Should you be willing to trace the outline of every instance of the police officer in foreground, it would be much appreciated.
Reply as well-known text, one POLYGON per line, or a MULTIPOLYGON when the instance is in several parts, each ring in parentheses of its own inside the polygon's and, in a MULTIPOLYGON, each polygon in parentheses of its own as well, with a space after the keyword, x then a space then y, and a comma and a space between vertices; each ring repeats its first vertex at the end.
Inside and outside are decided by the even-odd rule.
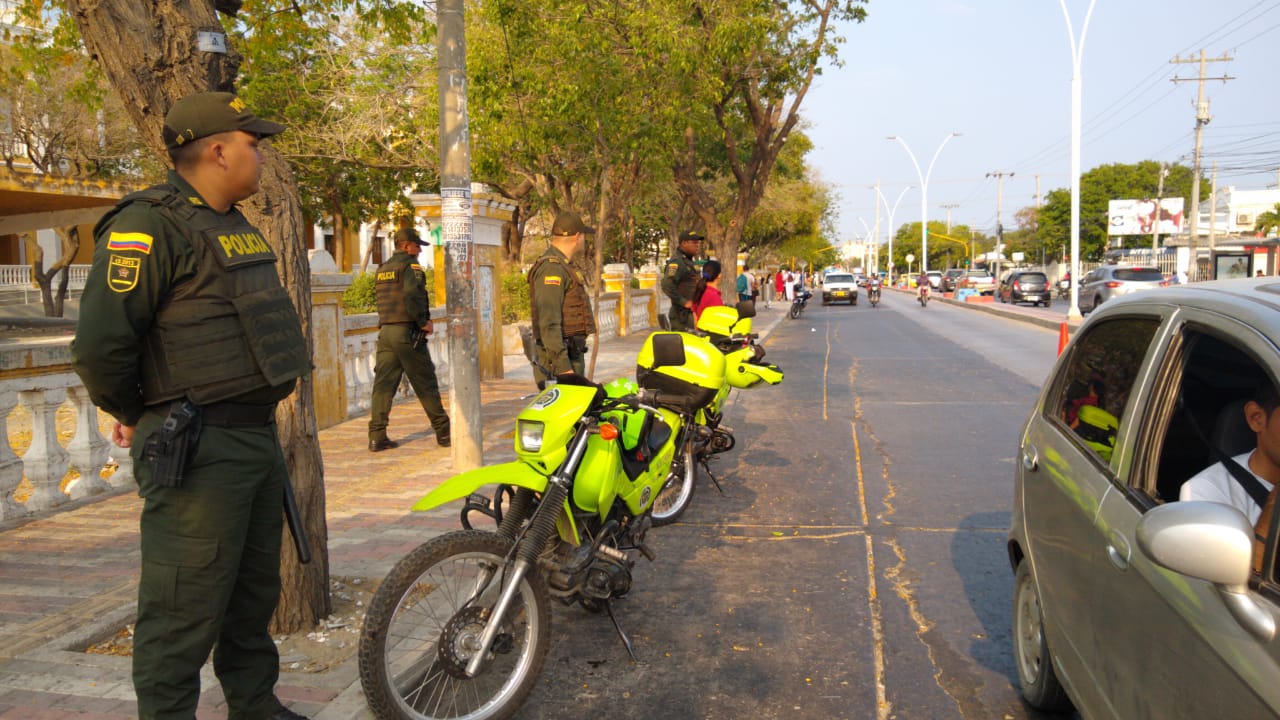
POLYGON ((406 375, 433 427, 437 442, 443 448, 451 445, 450 420, 442 405, 435 369, 427 345, 427 338, 432 331, 424 272, 417 259, 422 246, 427 245, 412 228, 403 228, 394 235, 395 253, 377 268, 375 286, 380 327, 377 345, 369 427, 369 450, 375 452, 398 447, 398 443, 387 438, 386 430, 393 401, 402 376, 406 375))
MULTIPOLYGON (((550 247, 535 261, 528 274, 530 290, 532 327, 537 365, 554 376, 574 372, 585 375, 585 357, 588 336, 597 332, 583 275, 570 261, 581 254, 585 245, 585 234, 595 234, 595 229, 584 225, 578 214, 566 211, 558 214, 553 223, 550 247)), ((535 367, 535 377, 540 389, 551 376, 535 367)))
POLYGON ((694 297, 701 274, 692 259, 698 254, 705 236, 695 231, 686 231, 679 234, 677 251, 667 263, 661 285, 662 290, 671 301, 668 316, 672 331, 692 332, 694 326, 693 308, 695 303, 694 297))
POLYGON ((140 718, 193 718, 200 695, 200 671, 210 654, 232 718, 302 719, 284 707, 273 693, 280 657, 267 628, 280 596, 281 509, 288 477, 274 419, 276 406, 312 368, 299 317, 278 277, 273 249, 234 205, 258 192, 261 164, 260 139, 283 131, 285 126, 259 119, 234 94, 218 92, 191 95, 176 102, 166 116, 162 135, 174 167, 166 182, 123 198, 94 228, 95 249, 72 349, 72 363, 95 404, 116 418, 111 440, 132 454, 143 507, 140 520, 141 568, 133 656, 133 678, 140 718))

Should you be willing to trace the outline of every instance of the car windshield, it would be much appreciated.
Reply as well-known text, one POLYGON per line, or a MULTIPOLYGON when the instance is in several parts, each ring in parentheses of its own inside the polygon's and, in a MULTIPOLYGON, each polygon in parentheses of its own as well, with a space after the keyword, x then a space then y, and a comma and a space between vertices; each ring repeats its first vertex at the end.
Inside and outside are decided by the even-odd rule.
POLYGON ((958 277, 964 274, 964 270, 948 270, 945 275, 952 278, 958 277))
POLYGON ((1129 268, 1127 269, 1116 269, 1114 273, 1115 279, 1129 281, 1164 281, 1164 276, 1158 269, 1152 268, 1129 268))
POLYGON ((834 283, 854 283, 853 275, 843 274, 828 274, 825 279, 825 283, 829 284, 834 283))
POLYGON ((1016 278, 1019 282, 1026 283, 1040 283, 1042 284, 1047 283, 1047 279, 1045 275, 1041 273, 1022 273, 1016 278))
POLYGON ((978 270, 974 271, 969 271, 967 276, 971 278, 985 279, 991 277, 990 273, 984 270, 978 270))

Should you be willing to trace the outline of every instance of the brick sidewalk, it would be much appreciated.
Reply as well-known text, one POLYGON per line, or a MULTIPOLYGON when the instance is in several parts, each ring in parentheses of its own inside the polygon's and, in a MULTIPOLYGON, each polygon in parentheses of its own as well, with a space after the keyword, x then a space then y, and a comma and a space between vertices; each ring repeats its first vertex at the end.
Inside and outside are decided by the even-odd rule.
MULTIPOLYGON (((121 720, 137 716, 130 676, 130 658, 83 653, 84 647, 108 637, 131 621, 135 610, 139 559, 137 521, 142 502, 132 491, 78 502, 56 513, 0 524, 0 720, 121 720)), ((420 405, 414 400, 399 402, 393 409, 388 434, 402 446, 373 455, 367 451, 367 414, 321 432, 331 575, 379 581, 400 557, 434 535, 459 527, 454 505, 427 513, 411 513, 408 507, 452 473, 451 451, 438 447, 420 405)), ((364 704, 354 658, 319 674, 282 672, 276 694, 296 711, 320 720, 343 720, 372 717, 364 704)), ((512 421, 534 388, 528 363, 520 356, 507 357, 507 378, 482 382, 482 423, 486 464, 512 459, 512 421)), ((634 376, 634 362, 644 334, 605 342, 597 359, 595 378, 605 381, 621 375, 634 376)), ((200 719, 226 718, 226 708, 209 664, 203 672, 200 719)))

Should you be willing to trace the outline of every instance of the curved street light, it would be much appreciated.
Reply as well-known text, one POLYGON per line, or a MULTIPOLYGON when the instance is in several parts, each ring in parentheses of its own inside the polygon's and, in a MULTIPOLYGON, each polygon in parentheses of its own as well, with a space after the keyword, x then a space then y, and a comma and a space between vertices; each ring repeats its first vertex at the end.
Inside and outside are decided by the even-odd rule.
POLYGON ((889 279, 891 283, 893 279, 894 258, 893 253, 893 241, 895 230, 893 218, 897 208, 908 190, 912 189, 913 186, 908 186, 903 189, 892 207, 890 207, 886 198, 880 190, 878 186, 873 186, 875 189, 889 216, 888 251, 888 269, 890 277, 889 279))
POLYGON ((927 186, 935 163, 941 151, 951 139, 961 134, 957 132, 951 132, 942 141, 933 155, 926 173, 921 174, 920 167, 908 144, 900 136, 888 136, 887 139, 899 142, 907 152, 916 170, 921 186, 922 252, 920 272, 925 273, 928 268, 928 259, 927 194, 927 186))
POLYGON ((1081 60, 1085 37, 1096 0, 1090 0, 1077 45, 1075 34, 1065 0, 1060 0, 1067 26, 1072 55, 1071 102, 1071 203, 1070 216, 1071 268, 1070 305, 1067 315, 1068 319, 1079 320, 1083 318, 1078 305, 1080 280, 1079 253, 1080 184, 1081 100, 1082 93, 1081 60))

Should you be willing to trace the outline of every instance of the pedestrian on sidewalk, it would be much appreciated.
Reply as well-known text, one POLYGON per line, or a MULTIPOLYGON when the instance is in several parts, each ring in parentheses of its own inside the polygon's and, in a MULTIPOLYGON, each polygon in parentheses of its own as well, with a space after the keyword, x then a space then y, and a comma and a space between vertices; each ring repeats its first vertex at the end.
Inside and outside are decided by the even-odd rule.
POLYGON ((743 301, 754 300, 754 296, 756 284, 755 278, 750 271, 749 265, 744 262, 743 270, 736 279, 736 290, 739 302, 743 301))
POLYGON ((375 371, 371 400, 371 413, 368 427, 369 451, 377 452, 400 445, 387 437, 387 429, 391 407, 402 377, 407 375, 412 388, 431 423, 439 446, 448 448, 451 443, 451 425, 440 396, 435 368, 429 353, 427 340, 432 331, 429 297, 425 285, 425 274, 417 259, 422 247, 427 245, 413 228, 402 228, 394 236, 395 253, 378 267, 374 278, 379 320, 379 334, 376 348, 375 371))
POLYGON ((714 260, 708 260, 702 268, 703 282, 693 310, 695 325, 705 308, 724 305, 722 294, 716 284, 720 278, 722 270, 721 262, 714 260))
POLYGON ((699 253, 704 236, 696 231, 685 231, 679 234, 677 250, 667 263, 661 287, 671 302, 668 314, 672 331, 692 332, 694 325, 693 311, 695 303, 694 297, 701 276, 692 258, 699 253))
POLYGON ((586 234, 595 234, 595 229, 585 225, 578 214, 565 211, 559 213, 553 222, 550 246, 535 262, 528 273, 531 311, 531 321, 537 365, 533 371, 540 390, 554 376, 572 373, 584 375, 588 336, 597 333, 583 273, 572 264, 573 259, 582 257, 586 234))
POLYGON ((274 694, 280 657, 267 627, 279 600, 283 494, 289 479, 274 420, 276 406, 312 368, 299 317, 275 270, 276 254, 235 205, 258 191, 263 158, 258 143, 286 127, 254 117, 244 102, 228 92, 194 94, 176 101, 165 117, 162 137, 174 166, 166 182, 127 196, 94 227, 95 249, 72 350, 72 363, 95 404, 116 418, 111 441, 130 452, 144 505, 140 519, 141 570, 131 671, 140 718, 193 718, 200 696, 200 670, 211 654, 231 717, 306 720, 285 708, 274 694))

